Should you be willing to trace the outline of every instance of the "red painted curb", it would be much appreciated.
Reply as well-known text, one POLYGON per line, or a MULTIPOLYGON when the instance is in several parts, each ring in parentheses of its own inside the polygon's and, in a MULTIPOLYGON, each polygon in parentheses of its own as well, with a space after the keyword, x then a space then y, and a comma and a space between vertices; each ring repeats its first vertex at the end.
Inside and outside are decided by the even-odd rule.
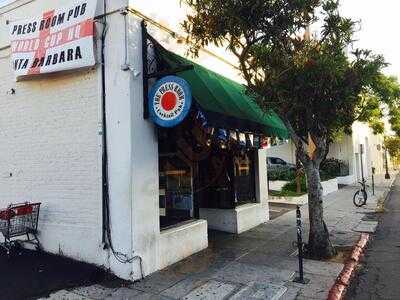
POLYGON ((346 289, 349 285, 352 278, 355 273, 355 270, 364 251, 370 238, 370 234, 362 233, 360 239, 354 247, 350 258, 346 262, 341 272, 337 278, 334 285, 330 289, 327 300, 342 300, 346 292, 346 289))

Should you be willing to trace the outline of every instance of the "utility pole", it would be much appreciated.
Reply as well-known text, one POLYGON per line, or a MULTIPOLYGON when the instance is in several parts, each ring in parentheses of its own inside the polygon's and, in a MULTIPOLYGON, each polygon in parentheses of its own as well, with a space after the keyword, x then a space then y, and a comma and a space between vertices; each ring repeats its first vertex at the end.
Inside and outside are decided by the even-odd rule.
POLYGON ((360 153, 360 162, 361 172, 362 182, 364 182, 364 177, 363 162, 363 157, 364 149, 363 144, 361 144, 359 145, 360 153))
POLYGON ((385 153, 384 151, 385 155, 385 166, 386 170, 385 179, 390 179, 390 175, 388 169, 388 160, 387 149, 388 148, 384 147, 385 153))
POLYGON ((298 152, 296 148, 295 156, 296 162, 296 172, 295 170, 296 178, 296 193, 299 194, 301 193, 301 164, 298 156, 298 152))

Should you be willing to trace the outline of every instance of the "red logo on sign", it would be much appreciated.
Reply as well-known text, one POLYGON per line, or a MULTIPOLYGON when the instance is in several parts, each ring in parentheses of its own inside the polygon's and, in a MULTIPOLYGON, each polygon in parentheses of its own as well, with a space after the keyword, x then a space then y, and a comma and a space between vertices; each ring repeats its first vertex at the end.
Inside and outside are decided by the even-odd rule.
POLYGON ((161 101, 161 105, 164 110, 169 111, 170 111, 176 106, 177 102, 177 98, 174 92, 167 92, 162 96, 161 101))

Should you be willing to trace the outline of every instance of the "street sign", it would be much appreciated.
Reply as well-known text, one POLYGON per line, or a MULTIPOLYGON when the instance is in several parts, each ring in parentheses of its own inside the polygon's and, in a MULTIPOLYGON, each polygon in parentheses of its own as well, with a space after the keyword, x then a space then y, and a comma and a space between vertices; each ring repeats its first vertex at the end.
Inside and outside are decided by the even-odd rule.
POLYGON ((308 155, 310 159, 313 159, 315 156, 315 152, 317 148, 312 138, 310 133, 308 133, 308 155))

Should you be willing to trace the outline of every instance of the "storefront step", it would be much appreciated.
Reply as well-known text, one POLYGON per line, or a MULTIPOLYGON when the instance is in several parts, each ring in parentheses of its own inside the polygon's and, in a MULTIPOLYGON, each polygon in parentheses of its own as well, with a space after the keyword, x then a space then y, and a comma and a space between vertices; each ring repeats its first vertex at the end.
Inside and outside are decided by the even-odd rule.
POLYGON ((250 203, 239 206, 234 209, 222 209, 204 208, 200 208, 200 218, 207 220, 208 226, 211 229, 227 232, 240 234, 241 233, 257 226, 267 221, 267 207, 259 203, 250 203))
POLYGON ((159 269, 162 269, 166 267, 208 247, 207 220, 192 220, 194 221, 185 222, 161 231, 159 242, 159 269))

